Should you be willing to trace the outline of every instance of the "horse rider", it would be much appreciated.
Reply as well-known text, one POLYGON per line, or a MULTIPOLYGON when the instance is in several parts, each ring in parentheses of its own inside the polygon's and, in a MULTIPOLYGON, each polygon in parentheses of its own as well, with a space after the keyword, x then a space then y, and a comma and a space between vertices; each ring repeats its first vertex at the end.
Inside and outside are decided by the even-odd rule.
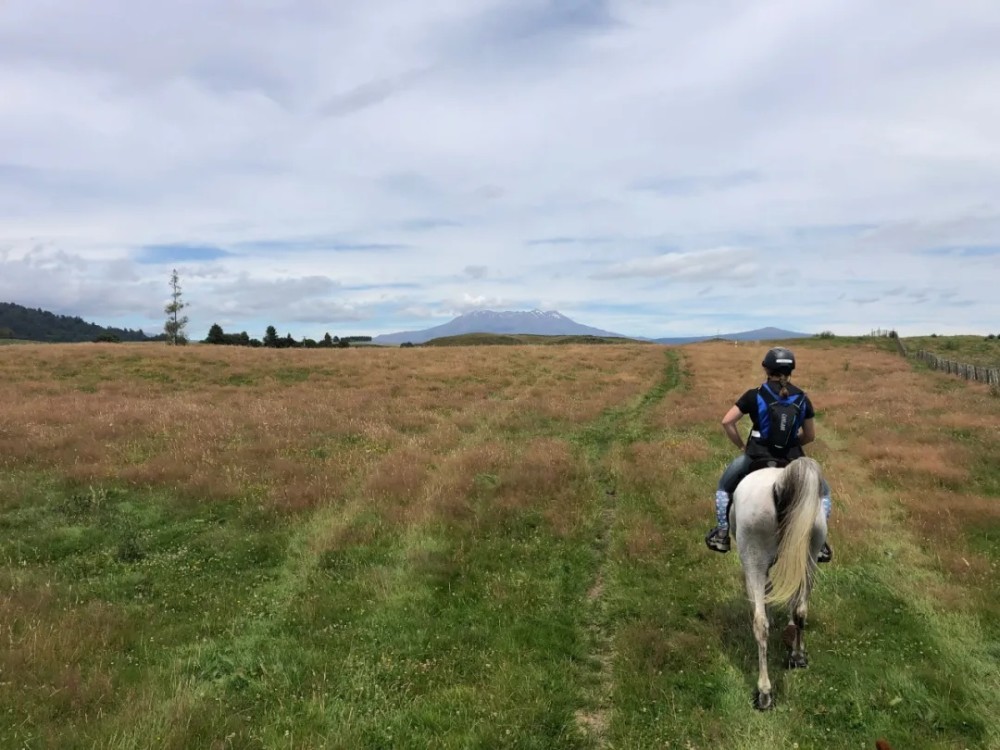
MULTIPOLYGON (((795 366, 795 358, 791 351, 782 347, 774 347, 767 352, 761 364, 766 374, 766 380, 760 387, 746 391, 727 412, 721 422, 728 439, 744 452, 729 463, 718 483, 715 502, 717 525, 705 536, 708 548, 721 553, 729 552, 731 545, 729 533, 728 512, 732 497, 738 484, 750 472, 754 461, 765 462, 769 460, 787 462, 804 455, 801 447, 815 440, 814 409, 806 394, 789 381, 795 366), (790 427, 782 447, 775 447, 777 430, 772 428, 773 417, 779 413, 773 409, 774 405, 788 409, 788 415, 797 415, 797 419, 788 420, 790 427), (752 422, 752 429, 745 445, 736 425, 744 415, 749 415, 752 422), (774 435, 762 434, 763 430, 774 435)), ((824 478, 821 486, 823 511, 828 520, 831 510, 830 489, 824 478)), ((825 541, 817 561, 823 563, 832 561, 832 550, 825 541)))

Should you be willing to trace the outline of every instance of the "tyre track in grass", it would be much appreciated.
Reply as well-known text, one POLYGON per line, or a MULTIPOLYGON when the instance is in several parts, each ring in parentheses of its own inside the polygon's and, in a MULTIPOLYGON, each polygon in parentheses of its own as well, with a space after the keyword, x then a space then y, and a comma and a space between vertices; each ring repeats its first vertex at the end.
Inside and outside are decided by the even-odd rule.
POLYGON ((615 474, 607 464, 607 459, 613 448, 627 445, 644 437, 648 431, 646 420, 651 411, 680 381, 678 357, 674 351, 667 351, 667 362, 659 379, 650 390, 626 406, 609 409, 597 420, 571 438, 583 451, 596 498, 593 538, 593 550, 596 562, 594 578, 586 594, 586 616, 584 626, 590 647, 585 704, 575 712, 577 729, 598 748, 609 748, 608 731, 611 717, 614 688, 614 667, 615 659, 613 626, 609 614, 607 589, 610 570, 610 551, 618 517, 619 495, 615 474))

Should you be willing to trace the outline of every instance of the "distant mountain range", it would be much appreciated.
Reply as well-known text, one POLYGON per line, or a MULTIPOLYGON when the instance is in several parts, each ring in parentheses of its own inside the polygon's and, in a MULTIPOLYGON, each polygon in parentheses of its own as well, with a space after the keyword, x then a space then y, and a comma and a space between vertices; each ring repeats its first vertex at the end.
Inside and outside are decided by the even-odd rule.
MULTIPOLYGON (((482 310, 463 314, 447 323, 427 329, 386 334, 374 337, 373 344, 394 345, 405 343, 422 344, 432 339, 478 333, 491 334, 526 334, 546 336, 588 336, 608 338, 630 338, 625 335, 580 324, 556 311, 498 311, 482 310)), ((56 314, 11 303, 0 302, 0 337, 47 342, 84 342, 110 335, 122 341, 145 341, 159 339, 163 336, 148 337, 143 331, 100 326, 77 317, 56 314)), ((664 344, 686 344, 719 338, 737 341, 762 341, 807 338, 810 334, 769 327, 747 331, 706 336, 642 339, 664 344)))
POLYGON ((605 337, 626 338, 623 334, 610 332, 580 324, 555 311, 495 311, 483 310, 463 314, 447 323, 427 329, 386 334, 375 337, 372 343, 385 345, 406 343, 421 344, 436 338, 474 333, 552 335, 585 335, 605 337))
MULTIPOLYGON (((372 343, 387 345, 406 343, 421 344, 436 338, 474 333, 560 335, 587 335, 604 337, 627 338, 623 334, 610 332, 580 324, 555 311, 491 311, 485 310, 463 314, 446 324, 422 330, 398 332, 375 337, 372 343)), ((748 331, 704 336, 643 339, 663 344, 679 344, 694 343, 718 338, 736 341, 762 341, 807 338, 814 334, 790 331, 773 327, 768 327, 748 331)))
POLYGON ((814 334, 790 331, 773 327, 766 327, 742 332, 718 334, 709 336, 683 337, 673 337, 652 339, 657 343, 668 344, 683 344, 694 343, 716 339, 721 339, 733 341, 767 341, 806 338, 811 338, 814 334))
POLYGON ((87 322, 78 317, 61 315, 39 309, 28 308, 14 303, 0 302, 0 338, 59 343, 84 342, 91 342, 101 336, 115 337, 121 341, 146 341, 151 339, 143 331, 102 326, 87 322))

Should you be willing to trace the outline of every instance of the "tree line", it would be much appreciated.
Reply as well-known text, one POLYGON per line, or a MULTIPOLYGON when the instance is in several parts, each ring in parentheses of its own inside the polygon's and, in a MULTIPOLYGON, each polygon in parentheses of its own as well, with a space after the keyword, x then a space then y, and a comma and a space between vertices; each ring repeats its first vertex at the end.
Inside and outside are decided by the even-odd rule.
POLYGON ((347 336, 343 337, 333 336, 328 332, 318 341, 307 337, 297 340, 289 333, 284 336, 279 336, 276 329, 273 325, 268 326, 262 339, 253 338, 245 331, 238 333, 226 333, 218 323, 213 323, 203 343, 207 344, 272 348, 348 348, 352 343, 367 342, 372 340, 372 336, 347 336))
POLYGON ((124 328, 106 327, 87 322, 76 316, 59 315, 45 310, 28 308, 14 303, 0 302, 0 339, 18 339, 44 342, 65 343, 88 342, 98 340, 137 341, 148 341, 155 337, 147 336, 143 331, 124 328))

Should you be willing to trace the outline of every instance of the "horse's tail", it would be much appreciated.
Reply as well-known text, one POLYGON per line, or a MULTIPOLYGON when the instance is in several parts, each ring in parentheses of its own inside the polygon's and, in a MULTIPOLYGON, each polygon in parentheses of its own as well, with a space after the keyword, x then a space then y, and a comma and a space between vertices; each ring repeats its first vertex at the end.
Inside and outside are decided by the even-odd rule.
POLYGON ((814 563, 809 555, 813 528, 820 508, 820 488, 821 472, 817 461, 807 457, 800 457, 786 467, 774 486, 775 500, 787 509, 776 559, 770 571, 771 588, 766 598, 767 603, 785 604, 805 593, 814 563))

